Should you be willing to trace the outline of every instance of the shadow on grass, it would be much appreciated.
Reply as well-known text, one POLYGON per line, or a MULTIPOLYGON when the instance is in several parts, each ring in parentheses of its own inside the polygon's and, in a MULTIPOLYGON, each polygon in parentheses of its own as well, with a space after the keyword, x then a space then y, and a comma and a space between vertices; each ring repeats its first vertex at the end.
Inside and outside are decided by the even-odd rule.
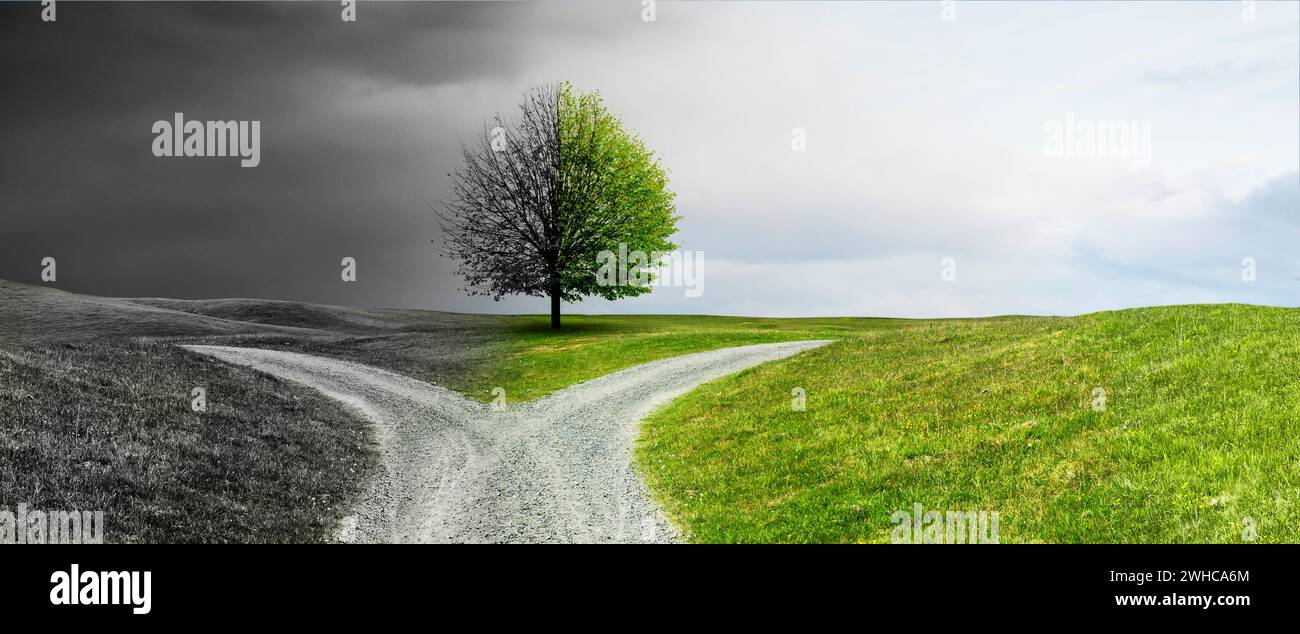
POLYGON ((561 329, 551 329, 549 316, 519 316, 505 330, 512 334, 549 335, 560 337, 573 335, 606 334, 621 332, 637 332, 645 329, 635 324, 622 320, 607 318, 600 319, 571 317, 562 320, 561 329))

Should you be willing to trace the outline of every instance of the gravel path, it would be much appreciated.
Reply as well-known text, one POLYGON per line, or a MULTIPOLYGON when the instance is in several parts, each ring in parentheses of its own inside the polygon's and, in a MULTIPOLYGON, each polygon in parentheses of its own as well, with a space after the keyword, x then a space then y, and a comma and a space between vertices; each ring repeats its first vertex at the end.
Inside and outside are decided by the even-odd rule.
POLYGON ((671 542, 679 537, 649 496, 632 463, 632 449, 640 420, 656 407, 708 381, 825 344, 830 341, 803 341, 728 348, 656 361, 613 373, 560 391, 533 403, 494 409, 452 391, 374 367, 293 352, 217 346, 183 346, 194 351, 312 387, 356 409, 374 424, 381 457, 379 473, 370 483, 353 515, 344 520, 340 540, 355 542, 671 542))

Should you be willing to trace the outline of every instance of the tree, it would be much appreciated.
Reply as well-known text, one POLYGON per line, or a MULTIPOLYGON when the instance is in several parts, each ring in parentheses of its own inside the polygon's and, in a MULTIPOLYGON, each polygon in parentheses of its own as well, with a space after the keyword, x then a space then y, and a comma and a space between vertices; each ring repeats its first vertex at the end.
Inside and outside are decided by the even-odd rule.
POLYGON ((610 284, 596 275, 601 252, 668 253, 677 247, 668 238, 676 232, 675 194, 669 190, 666 171, 638 136, 625 130, 620 119, 608 111, 599 92, 583 93, 563 83, 533 88, 526 95, 514 120, 495 116, 473 144, 463 146, 463 166, 452 177, 452 196, 437 209, 447 255, 454 259, 471 295, 491 295, 496 301, 511 293, 551 298, 551 328, 560 328, 560 301, 575 302, 588 295, 610 300, 650 292, 657 261, 642 267, 638 283, 610 284))

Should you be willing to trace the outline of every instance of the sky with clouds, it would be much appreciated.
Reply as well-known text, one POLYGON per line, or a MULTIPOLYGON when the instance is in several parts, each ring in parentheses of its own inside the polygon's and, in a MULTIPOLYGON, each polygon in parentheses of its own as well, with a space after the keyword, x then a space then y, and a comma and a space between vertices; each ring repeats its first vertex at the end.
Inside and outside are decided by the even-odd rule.
POLYGON ((544 312, 546 299, 466 297, 450 263, 438 257, 438 226, 430 207, 444 196, 460 147, 492 114, 511 111, 530 85, 564 79, 597 90, 663 160, 678 196, 681 248, 703 253, 703 293, 696 298, 673 286, 617 303, 592 298, 565 311, 778 315, 976 316, 998 314, 1074 314, 1129 306, 1232 301, 1297 307, 1300 296, 1300 3, 1259 1, 1247 17, 1240 3, 980 2, 924 2, 660 2, 648 23, 639 2, 525 4, 361 3, 357 23, 342 23, 335 3, 60 3, 57 23, 41 23, 38 3, 0 4, 0 142, 0 278, 37 283, 43 256, 59 258, 59 288, 106 295, 191 297, 251 296, 333 303, 486 312, 544 312), (179 111, 198 119, 256 119, 262 122, 262 165, 241 169, 235 159, 154 158, 150 125, 179 111), (1131 152, 1048 152, 1049 128, 1066 124, 1132 122, 1149 128, 1149 162, 1131 152), (358 282, 340 282, 339 259, 357 258, 358 282), (1254 258, 1255 281, 1242 280, 1243 258, 1254 258), (956 281, 942 279, 944 258, 955 260, 956 281), (806 133, 806 150, 791 147, 795 127, 806 133))

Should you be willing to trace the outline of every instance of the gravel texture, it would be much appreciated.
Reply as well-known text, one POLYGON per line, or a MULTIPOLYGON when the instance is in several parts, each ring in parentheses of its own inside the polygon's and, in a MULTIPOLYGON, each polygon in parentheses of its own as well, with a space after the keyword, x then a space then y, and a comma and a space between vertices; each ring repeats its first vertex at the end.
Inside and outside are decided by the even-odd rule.
POLYGON ((495 407, 473 401, 451 391, 381 369, 345 361, 283 351, 215 346, 184 346, 193 351, 307 385, 350 406, 374 424, 382 464, 352 515, 345 519, 338 535, 343 542, 675 542, 680 537, 650 497, 631 460, 638 424, 654 408, 710 380, 829 343, 825 341, 803 341, 726 348, 647 363, 561 390, 543 399, 518 406, 495 407))

